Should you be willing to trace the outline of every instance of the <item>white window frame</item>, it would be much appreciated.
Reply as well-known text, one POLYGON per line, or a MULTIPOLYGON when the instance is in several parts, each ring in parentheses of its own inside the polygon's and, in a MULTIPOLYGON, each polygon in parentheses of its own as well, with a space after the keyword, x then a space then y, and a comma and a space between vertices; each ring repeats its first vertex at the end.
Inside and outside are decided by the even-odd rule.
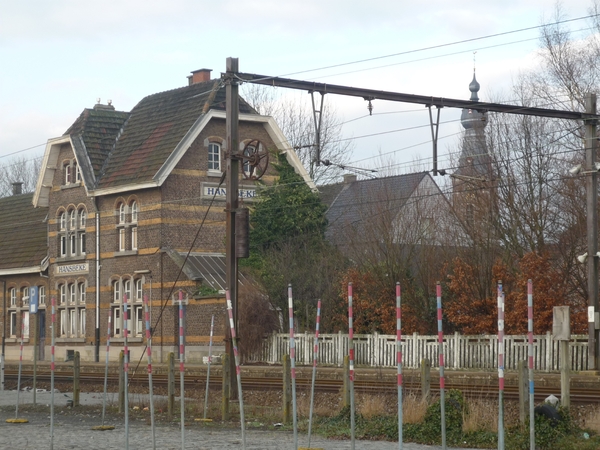
POLYGON ((220 144, 216 143, 208 143, 208 171, 221 171, 221 148, 220 144))
POLYGON ((131 229, 131 249, 133 250, 137 250, 138 248, 138 239, 137 226, 133 226, 131 229))
POLYGON ((21 290, 21 303, 22 307, 29 307, 29 298, 30 300, 29 293, 29 288, 27 287, 22 287, 21 290))
POLYGON ((10 311, 9 325, 10 327, 10 337, 15 338, 17 335, 17 311, 10 311))
MULTIPOLYGON (((132 290, 132 286, 131 279, 127 278, 128 279, 123 280, 123 296, 127 295, 127 303, 131 303, 132 301, 132 296, 131 294, 132 290)), ((124 299, 126 297, 123 297, 123 301, 124 299)))
POLYGON ((117 304, 121 304, 122 303, 121 290, 121 282, 118 280, 113 282, 112 287, 113 285, 113 303, 117 304))
POLYGON ((64 210, 60 215, 59 219, 60 229, 61 230, 66 230, 66 213, 64 210))
POLYGON ((69 230, 75 230, 77 226, 77 213, 76 209, 71 209, 69 212, 69 230))
POLYGON ((67 284, 63 283, 59 285, 59 304, 63 305, 66 304, 66 296, 67 298, 66 290, 66 285, 67 284))
POLYGON ((84 255, 86 254, 85 241, 86 232, 82 232, 80 233, 79 234, 79 243, 78 241, 79 249, 79 253, 80 255, 84 255))
POLYGON ((139 278, 135 280, 135 293, 136 293, 135 297, 135 301, 139 302, 143 301, 143 278, 139 278))
POLYGON ((75 304, 77 299, 77 290, 76 285, 75 283, 71 283, 69 284, 68 285, 68 303, 71 304, 75 304))
POLYGON ((136 200, 132 201, 130 206, 131 214, 131 222, 133 223, 137 223, 138 221, 138 212, 139 214, 138 204, 136 200))
POLYGON ((82 178, 80 169, 76 161, 74 161, 73 164, 73 166, 75 170, 75 182, 81 182, 82 178))
POLYGON ((78 314, 79 322, 78 320, 79 328, 79 333, 81 337, 85 337, 86 331, 86 309, 84 308, 78 308, 78 314))
POLYGON ((120 337, 122 333, 122 313, 120 305, 115 307, 113 307, 112 311, 113 317, 112 315, 113 329, 113 336, 118 337, 120 337))
POLYGON ((14 286, 13 288, 10 288, 10 306, 12 307, 16 307, 17 305, 17 290, 14 286))
POLYGON ((126 247, 126 239, 125 228, 119 228, 119 250, 120 252, 125 251, 126 247))
POLYGON ((140 337, 138 336, 142 336, 143 332, 144 324, 144 318, 143 307, 140 305, 136 305, 133 309, 133 313, 134 317, 135 325, 134 335, 140 337))
POLYGON ((80 304, 85 304, 86 300, 86 286, 84 282, 78 284, 78 300, 80 304))
POLYGON ((77 308, 69 308, 68 311, 69 324, 68 328, 70 337, 77 337, 78 333, 77 327, 78 323, 77 312, 77 308))
POLYGON ((86 225, 87 215, 86 210, 83 208, 82 207, 79 211, 79 228, 81 229, 85 229, 86 225))
POLYGON ((125 203, 120 203, 118 211, 119 216, 118 217, 118 223, 121 224, 121 225, 126 223, 126 207, 125 203))
POLYGON ((45 306, 46 302, 46 297, 45 286, 39 286, 38 288, 38 292, 39 306, 45 306))
POLYGON ((67 336, 68 330, 69 330, 68 325, 68 318, 67 309, 65 308, 61 308, 60 310, 59 308, 60 314, 60 336, 67 336))
POLYGON ((72 183, 71 170, 71 164, 70 162, 64 165, 65 182, 65 185, 71 184, 72 183))
POLYGON ((71 232, 68 237, 69 248, 69 252, 70 256, 76 256, 77 254, 77 236, 75 232, 71 232))
POLYGON ((22 332, 23 336, 22 337, 26 339, 29 338, 30 328, 30 314, 28 310, 24 310, 26 311, 22 311, 21 315, 22 327, 22 332))

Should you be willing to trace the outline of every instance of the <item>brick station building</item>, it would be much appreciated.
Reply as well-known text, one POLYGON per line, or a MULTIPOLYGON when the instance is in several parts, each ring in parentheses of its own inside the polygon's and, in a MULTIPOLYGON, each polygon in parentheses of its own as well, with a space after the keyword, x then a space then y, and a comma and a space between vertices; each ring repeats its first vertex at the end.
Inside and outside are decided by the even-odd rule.
MULTIPOLYGON (((51 298, 56 299, 56 360, 66 360, 77 350, 85 361, 104 360, 108 321, 111 316, 111 359, 116 359, 124 341, 124 297, 128 297, 130 358, 140 358, 145 345, 143 296, 149 296, 155 360, 164 361, 170 351, 177 353, 178 331, 178 308, 171 300, 181 289, 188 300, 185 316, 187 361, 201 361, 208 351, 211 316, 215 314, 215 353, 224 352, 225 322, 225 183, 220 185, 227 149, 225 121, 225 88, 220 79, 210 79, 210 70, 204 68, 189 75, 189 86, 147 96, 129 112, 117 111, 111 104, 85 109, 63 136, 48 140, 35 193, 22 195, 17 184, 13 196, 0 199, 0 270, 3 335, 7 360, 18 360, 20 337, 25 338, 24 360, 33 360, 34 343, 38 342, 38 360, 50 359, 51 329, 51 298), (191 248, 191 255, 183 268, 184 257, 191 248)), ((310 186, 315 186, 273 119, 258 114, 240 98, 239 149, 262 154, 281 152, 310 186)), ((256 173, 266 185, 273 181, 275 174, 264 158, 256 168, 246 163, 240 181, 240 207, 252 201, 256 195, 256 173)))

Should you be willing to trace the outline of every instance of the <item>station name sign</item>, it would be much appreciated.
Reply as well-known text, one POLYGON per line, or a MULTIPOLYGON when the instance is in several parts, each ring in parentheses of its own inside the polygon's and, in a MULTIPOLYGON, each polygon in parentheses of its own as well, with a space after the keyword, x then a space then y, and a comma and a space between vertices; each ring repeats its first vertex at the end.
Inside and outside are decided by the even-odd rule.
MULTIPOLYGON (((217 199, 226 199, 227 189, 222 187, 218 187, 218 185, 203 184, 202 188, 203 198, 212 198, 213 196, 217 199)), ((257 199, 257 193, 255 187, 240 187, 238 190, 238 198, 251 201, 257 199)))
POLYGON ((89 273, 89 263, 85 262, 87 263, 82 263, 66 265, 56 266, 55 274, 58 275, 81 274, 89 273))

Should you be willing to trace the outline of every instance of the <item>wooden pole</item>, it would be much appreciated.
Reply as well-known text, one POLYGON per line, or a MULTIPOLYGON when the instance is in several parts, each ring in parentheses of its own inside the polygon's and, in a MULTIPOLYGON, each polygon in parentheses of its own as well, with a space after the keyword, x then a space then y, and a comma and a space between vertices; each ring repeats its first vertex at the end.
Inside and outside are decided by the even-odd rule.
POLYGON ((73 407, 80 406, 80 352, 76 351, 74 356, 73 367, 73 407))

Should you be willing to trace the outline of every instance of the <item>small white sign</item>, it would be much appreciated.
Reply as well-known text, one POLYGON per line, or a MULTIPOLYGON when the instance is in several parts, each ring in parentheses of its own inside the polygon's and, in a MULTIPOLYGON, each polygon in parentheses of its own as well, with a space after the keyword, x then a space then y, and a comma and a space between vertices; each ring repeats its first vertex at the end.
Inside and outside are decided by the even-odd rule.
POLYGON ((588 322, 595 322, 594 306, 589 306, 588 309, 588 322))
MULTIPOLYGON (((222 187, 218 187, 218 185, 203 184, 202 189, 202 193, 204 198, 210 198, 215 197, 215 199, 219 199, 223 200, 226 199, 227 192, 226 188, 222 187)), ((257 193, 255 187, 245 187, 243 186, 238 189, 238 198, 251 201, 257 198, 257 193)))
POLYGON ((66 265, 56 266, 55 273, 57 275, 83 274, 88 273, 89 271, 89 263, 85 262, 86 263, 82 263, 66 265))

